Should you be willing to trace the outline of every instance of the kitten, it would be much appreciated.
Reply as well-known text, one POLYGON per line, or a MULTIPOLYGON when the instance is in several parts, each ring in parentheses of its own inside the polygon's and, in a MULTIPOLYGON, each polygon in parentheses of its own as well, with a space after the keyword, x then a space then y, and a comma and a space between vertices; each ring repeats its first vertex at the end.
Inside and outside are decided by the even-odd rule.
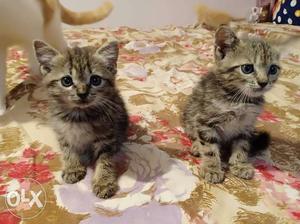
POLYGON ((228 14, 228 13, 212 9, 202 4, 198 4, 196 8, 196 11, 198 19, 196 26, 197 28, 200 24, 203 28, 205 28, 209 30, 215 30, 220 27, 219 26, 223 25, 227 25, 232 21, 243 21, 246 19, 240 18, 235 18, 228 14))
POLYGON ((105 3, 100 7, 92 11, 79 13, 70 11, 61 5, 58 0, 20 0, 16 1, 8 0, 2 0, 0 10, 1 17, 0 24, 0 107, 0 115, 4 114, 6 107, 5 97, 6 91, 5 85, 6 65, 6 58, 7 48, 13 45, 21 45, 28 55, 29 62, 30 66, 31 74, 35 75, 39 75, 39 67, 34 55, 32 47, 32 41, 35 39, 40 39, 45 40, 61 51, 66 50, 66 44, 63 38, 63 35, 61 27, 61 21, 70 24, 75 25, 96 22, 106 17, 110 12, 112 8, 111 3, 105 3))
POLYGON ((40 64, 41 72, 44 76, 43 83, 47 89, 49 97, 49 109, 51 116, 53 127, 57 135, 63 155, 64 161, 64 168, 62 176, 66 183, 76 183, 85 177, 87 166, 95 165, 95 172, 92 183, 93 191, 99 198, 107 198, 112 196, 118 189, 116 172, 113 167, 111 159, 112 155, 118 151, 126 138, 126 133, 128 125, 128 118, 124 103, 115 85, 115 77, 117 70, 118 47, 116 42, 112 42, 108 45, 99 49, 92 47, 74 48, 68 49, 66 53, 61 53, 47 44, 41 41, 34 41, 34 47, 37 58, 40 64))
POLYGON ((193 142, 192 147, 192 153, 203 157, 200 174, 209 182, 214 183, 222 182, 224 178, 224 173, 221 166, 221 157, 231 154, 228 162, 230 171, 236 176, 246 179, 251 179, 254 174, 254 168, 248 161, 248 154, 267 147, 269 138, 266 133, 259 134, 255 132, 255 124, 257 116, 261 113, 264 103, 264 93, 272 88, 278 77, 280 72, 279 59, 279 53, 261 39, 238 39, 234 32, 225 26, 221 26, 217 31, 215 37, 215 66, 213 70, 198 83, 188 101, 183 113, 182 121, 186 132, 191 138, 193 142))

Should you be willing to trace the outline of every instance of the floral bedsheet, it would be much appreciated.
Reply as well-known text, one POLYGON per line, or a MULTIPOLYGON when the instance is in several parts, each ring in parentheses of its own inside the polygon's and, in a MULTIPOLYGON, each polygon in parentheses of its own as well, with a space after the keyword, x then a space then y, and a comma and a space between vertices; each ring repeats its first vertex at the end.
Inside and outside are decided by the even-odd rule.
MULTIPOLYGON (((260 115, 257 127, 272 133, 272 142, 268 153, 253 159, 255 166, 255 178, 251 180, 241 180, 227 173, 224 183, 212 185, 204 182, 198 175, 201 160, 189 154, 190 141, 184 133, 179 121, 180 111, 197 80, 207 74, 208 68, 213 62, 213 32, 198 28, 186 27, 170 27, 148 31, 141 31, 125 27, 114 29, 74 29, 65 31, 65 36, 70 46, 101 44, 109 40, 119 40, 121 49, 119 57, 117 83, 129 110, 131 123, 128 135, 129 139, 115 159, 120 177, 119 182, 120 190, 113 198, 105 200, 97 199, 90 190, 91 169, 85 179, 74 185, 64 184, 61 178, 61 154, 54 134, 48 124, 48 108, 47 99, 44 91, 31 85, 24 86, 24 81, 28 75, 28 68, 22 51, 16 47, 9 50, 7 80, 10 109, 7 114, 0 118, 0 224, 30 223, 83 224, 139 224, 222 223, 251 224, 300 223, 300 112, 300 45, 294 47, 282 57, 283 72, 277 85, 267 96, 267 102, 264 112, 260 115), (25 189, 23 197, 21 189, 25 189), (38 191, 29 193, 32 189, 38 191)), ((292 26, 271 25, 265 24, 256 25, 234 24, 237 30, 255 33, 275 42, 288 35, 300 35, 300 29, 292 26)))

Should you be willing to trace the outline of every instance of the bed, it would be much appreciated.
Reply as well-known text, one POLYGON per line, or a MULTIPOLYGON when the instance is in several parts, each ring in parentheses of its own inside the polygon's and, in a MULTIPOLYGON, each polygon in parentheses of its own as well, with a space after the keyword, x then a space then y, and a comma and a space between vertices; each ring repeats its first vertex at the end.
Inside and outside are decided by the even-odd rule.
MULTIPOLYGON (((118 40, 120 44, 117 83, 130 114, 130 129, 128 133, 128 139, 121 152, 114 159, 120 176, 119 180, 120 190, 113 198, 105 200, 98 199, 92 194, 90 183, 92 169, 81 182, 72 185, 64 184, 60 177, 62 164, 60 150, 54 134, 48 124, 48 105, 46 95, 43 89, 24 83, 28 76, 28 69, 23 52, 17 48, 10 49, 8 59, 8 70, 7 83, 9 91, 8 97, 10 108, 7 114, 0 118, 0 224, 22 223, 62 223, 75 224, 79 223, 124 224, 141 224, 220 223, 251 224, 300 223, 300 72, 300 45, 294 45, 283 57, 282 62, 283 72, 275 88, 266 95, 267 104, 257 123, 257 128, 271 132, 272 140, 269 152, 252 159, 255 166, 255 178, 251 180, 241 180, 227 173, 224 183, 212 185, 204 182, 199 176, 199 166, 201 159, 191 156, 189 150, 191 143, 183 131, 179 121, 180 111, 197 80, 204 76, 213 62, 213 32, 197 27, 170 27, 145 31, 122 27, 115 29, 71 29, 64 32, 70 46, 101 44, 109 40, 118 40), (42 207, 28 206, 28 202, 22 202, 15 206, 8 205, 6 194, 21 187, 29 189, 42 188, 42 207)), ((235 30, 258 34, 275 43, 290 35, 300 35, 300 28, 285 25, 233 23, 235 30)))

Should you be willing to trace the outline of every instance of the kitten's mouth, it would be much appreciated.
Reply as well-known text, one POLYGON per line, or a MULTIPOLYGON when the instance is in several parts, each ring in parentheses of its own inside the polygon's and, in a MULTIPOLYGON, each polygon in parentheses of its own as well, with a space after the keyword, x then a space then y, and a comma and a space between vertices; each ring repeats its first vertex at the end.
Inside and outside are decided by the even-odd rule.
POLYGON ((268 89, 260 87, 259 87, 256 87, 252 88, 252 91, 255 93, 263 93, 268 89))
POLYGON ((85 99, 83 100, 77 100, 74 102, 77 107, 83 108, 89 106, 90 102, 90 101, 85 99))
POLYGON ((247 94, 251 97, 257 97, 263 95, 265 92, 265 88, 258 87, 255 87, 251 88, 251 91, 247 94))
POLYGON ((255 87, 251 89, 255 92, 260 92, 264 90, 264 88, 259 87, 255 87))

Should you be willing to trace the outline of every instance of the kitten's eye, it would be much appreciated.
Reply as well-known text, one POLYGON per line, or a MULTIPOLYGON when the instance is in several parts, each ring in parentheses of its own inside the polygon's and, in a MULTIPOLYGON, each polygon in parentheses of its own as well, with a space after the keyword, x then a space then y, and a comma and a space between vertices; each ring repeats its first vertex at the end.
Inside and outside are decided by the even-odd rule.
POLYGON ((70 76, 66 76, 61 79, 61 84, 65 87, 69 87, 73 85, 73 81, 71 77, 70 76))
POLYGON ((279 67, 276 65, 271 65, 269 69, 269 70, 268 74, 271 75, 276 75, 278 73, 279 67))
POLYGON ((241 71, 245 74, 250 74, 254 72, 254 68, 253 64, 245 64, 241 66, 241 71))
POLYGON ((92 75, 90 78, 90 84, 94 86, 98 86, 102 84, 103 81, 101 77, 97 75, 92 75))

